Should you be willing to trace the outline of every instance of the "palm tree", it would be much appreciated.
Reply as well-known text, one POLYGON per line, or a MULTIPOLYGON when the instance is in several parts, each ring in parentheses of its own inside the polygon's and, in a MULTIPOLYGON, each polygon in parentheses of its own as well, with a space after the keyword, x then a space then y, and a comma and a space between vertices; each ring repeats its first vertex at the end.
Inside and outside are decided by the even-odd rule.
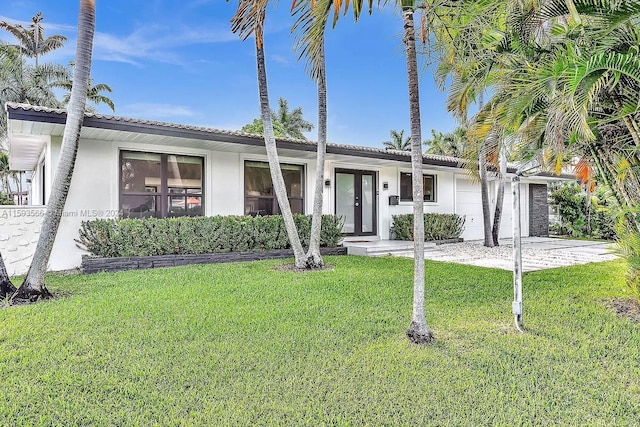
POLYGON ((11 295, 17 290, 11 281, 9 276, 1 253, 0 254, 0 298, 3 299, 11 295))
POLYGON ((276 143, 273 128, 271 111, 269 107, 269 102, 264 51, 264 24, 268 0, 239 0, 237 12, 232 19, 232 31, 238 34, 244 40, 253 35, 255 39, 258 83, 261 114, 264 130, 265 145, 275 194, 278 201, 292 249, 294 254, 296 267, 305 268, 305 254, 296 227, 287 195, 286 187, 280 166, 276 143))
MULTIPOLYGON (((94 84, 92 79, 90 77, 89 85, 87 91, 87 101, 96 106, 103 104, 108 106, 112 112, 115 112, 115 105, 113 101, 103 93, 112 93, 112 89, 109 85, 102 83, 94 84)), ((66 79, 57 83, 57 87, 61 88, 67 91, 64 95, 62 101, 64 105, 67 105, 70 101, 72 87, 73 83, 71 79, 66 79)), ((75 65, 73 61, 69 65, 72 70, 75 65)), ((93 108, 87 107, 87 111, 93 111, 93 108)))
MULTIPOLYGON (((404 43, 406 51, 409 88, 411 134, 414 213, 414 299, 412 320, 407 335, 411 342, 418 344, 425 344, 433 341, 433 335, 427 326, 424 309, 424 257, 423 184, 422 163, 423 159, 421 138, 417 64, 414 19, 414 12, 417 6, 417 0, 402 0, 397 3, 401 8, 403 16, 404 32, 404 43)), ((303 39, 306 43, 302 53, 311 58, 317 58, 320 52, 321 38, 324 34, 325 24, 329 16, 333 11, 333 24, 337 24, 343 5, 345 12, 351 7, 355 20, 359 19, 365 0, 356 0, 352 2, 339 0, 307 0, 312 6, 308 9, 324 18, 308 20, 299 19, 299 22, 306 22, 303 39)), ((371 14, 374 0, 367 0, 368 9, 371 14)), ((293 6, 303 1, 298 2, 294 0, 293 6)))
POLYGON ((459 158, 463 157, 467 149, 466 132, 466 128, 459 126, 452 132, 443 133, 431 129, 432 137, 430 140, 425 140, 423 144, 428 146, 426 153, 431 154, 447 156, 459 158))
POLYGON ((302 107, 297 107, 290 111, 288 105, 288 101, 284 98, 278 98, 278 111, 272 111, 272 117, 283 125, 286 137, 288 137, 305 140, 307 139, 302 132, 310 132, 313 128, 313 124, 307 121, 303 117, 302 107))
POLYGON ((32 19, 32 23, 26 28, 19 24, 11 24, 5 21, 0 22, 0 28, 4 29, 12 34, 20 42, 16 47, 20 50, 21 54, 30 58, 34 58, 36 68, 39 64, 39 57, 51 51, 62 47, 67 39, 61 35, 53 35, 44 39, 44 29, 41 22, 45 19, 39 11, 32 19))
POLYGON ((414 20, 414 14, 417 3, 415 0, 401 0, 404 29, 404 43, 406 51, 411 131, 413 203, 414 227, 414 290, 412 319, 407 334, 411 342, 423 345, 433 341, 433 334, 426 324, 424 292, 425 281, 424 260, 424 230, 423 179, 423 162, 420 113, 418 74, 414 20))
POLYGON ((45 298, 51 296, 45 285, 44 279, 51 251, 56 237, 68 193, 76 158, 81 129, 85 113, 86 99, 86 89, 89 83, 94 32, 95 28, 95 0, 79 0, 79 14, 78 37, 76 52, 76 66, 74 70, 73 84, 59 158, 38 241, 32 261, 25 280, 12 298, 29 299, 45 298))
MULTIPOLYGON (((283 98, 279 98, 279 106, 278 111, 271 110, 272 121, 275 137, 284 137, 304 140, 308 139, 304 136, 303 132, 307 132, 313 130, 313 124, 307 121, 303 117, 303 112, 302 107, 298 107, 291 111, 289 109, 287 100, 283 98)), ((262 135, 264 134, 264 126, 261 119, 255 119, 252 123, 243 126, 242 131, 262 135)))
POLYGON ((324 10, 321 6, 315 9, 313 3, 307 4, 301 3, 301 7, 296 7, 296 0, 292 4, 292 13, 299 16, 292 29, 296 33, 296 48, 307 61, 307 70, 317 85, 318 107, 318 136, 316 162, 316 172, 314 190, 314 196, 310 242, 305 261, 308 268, 320 268, 324 266, 324 261, 320 252, 323 197, 323 186, 327 139, 327 95, 325 49, 325 35, 328 13, 327 7, 331 4, 326 2, 324 10), (309 38, 309 32, 312 28, 317 31, 314 37, 309 38))
POLYGON ((391 130, 390 133, 391 140, 383 142, 384 148, 388 150, 411 151, 411 137, 404 138, 404 130, 399 131, 391 130))
MULTIPOLYGON (((37 67, 26 63, 16 48, 6 45, 0 45, 0 102, 3 106, 7 102, 20 102, 54 108, 59 108, 63 105, 56 97, 54 89, 58 87, 60 82, 69 78, 67 69, 61 65, 53 64, 41 64, 37 67)), ((6 137, 6 113, 3 107, 0 111, 0 141, 6 137)))

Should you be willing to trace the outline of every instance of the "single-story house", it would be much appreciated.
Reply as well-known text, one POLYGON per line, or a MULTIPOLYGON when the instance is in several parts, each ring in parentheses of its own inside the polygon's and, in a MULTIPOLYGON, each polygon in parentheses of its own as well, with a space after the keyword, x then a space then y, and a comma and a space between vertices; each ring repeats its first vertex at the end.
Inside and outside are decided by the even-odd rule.
MULTIPOLYGON (((75 169, 63 217, 50 260, 50 270, 60 270, 78 267, 85 252, 75 244, 81 221, 97 218, 197 215, 240 215, 275 214, 279 210, 272 190, 263 137, 241 132, 87 113, 81 135, 75 169)), ((410 153, 362 146, 328 144, 324 176, 324 213, 345 216, 344 233, 358 239, 389 239, 392 215, 412 212, 411 166, 410 153)), ((31 172, 30 206, 0 208, 0 247, 11 275, 25 273, 32 256, 59 155, 66 116, 65 111, 22 104, 7 104, 10 169, 31 172)), ((469 179, 457 158, 424 154, 424 212, 456 213, 466 217, 464 240, 482 239, 483 231, 480 186, 469 179)), ((279 138, 277 147, 293 212, 311 214, 316 151, 315 142, 279 138)), ((522 179, 522 235, 547 235, 548 229, 547 183, 557 177, 539 175, 522 179)), ((511 188, 507 183, 501 235, 511 236, 511 188)), ((495 204, 495 181, 490 196, 495 204)))

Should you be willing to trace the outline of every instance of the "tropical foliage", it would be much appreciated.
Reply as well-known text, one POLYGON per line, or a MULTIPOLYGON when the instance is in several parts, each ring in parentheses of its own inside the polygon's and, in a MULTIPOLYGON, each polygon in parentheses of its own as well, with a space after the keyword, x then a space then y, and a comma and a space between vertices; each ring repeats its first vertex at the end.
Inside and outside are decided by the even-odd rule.
POLYGON ((550 230, 558 234, 579 237, 589 237, 613 240, 616 236, 614 229, 615 223, 616 211, 612 205, 611 197, 607 197, 607 191, 601 187, 594 192, 586 191, 574 183, 558 185, 550 194, 550 204, 557 207, 559 218, 559 223, 550 225, 550 230))
POLYGON ((513 142, 511 148, 521 162, 534 161, 543 169, 559 173, 567 162, 577 157, 585 159, 594 170, 595 178, 607 186, 616 201, 624 230, 640 232, 639 222, 633 214, 640 201, 638 176, 640 137, 640 60, 638 54, 640 50, 640 3, 615 0, 559 0, 508 2, 465 0, 459 2, 434 4, 429 22, 442 58, 438 70, 440 76, 455 76, 450 88, 449 105, 451 110, 463 113, 489 89, 491 96, 470 121, 468 131, 472 139, 484 142, 485 153, 479 159, 495 159, 496 147, 508 140, 513 142))
POLYGON ((431 129, 431 139, 426 140, 422 143, 427 146, 426 153, 431 154, 449 156, 459 158, 464 157, 468 146, 465 127, 459 126, 454 131, 444 133, 431 129))
MULTIPOLYGON (((52 51, 63 47, 67 37, 60 35, 45 36, 45 30, 42 23, 44 18, 40 12, 32 18, 32 23, 27 27, 5 21, 0 22, 0 28, 6 31, 15 37, 15 43, 0 43, 0 104, 4 105, 7 102, 17 102, 54 108, 64 108, 69 102, 72 83, 73 63, 68 67, 55 63, 41 62, 42 57, 52 51), (62 97, 56 89, 62 90, 62 97)), ((87 94, 88 100, 96 105, 105 103, 112 111, 116 110, 113 101, 104 93, 111 93, 111 89, 107 84, 90 84, 87 94)), ((2 107, 0 113, 0 141, 6 137, 6 113, 2 107)))
POLYGON ((385 149, 389 150, 410 151, 411 149, 411 136, 404 137, 404 130, 399 131, 391 130, 390 133, 390 140, 382 142, 385 149))
MULTIPOLYGON (((288 102, 285 98, 279 98, 277 111, 271 110, 274 133, 276 137, 285 137, 304 140, 308 139, 303 133, 312 131, 314 127, 313 124, 305 120, 303 116, 303 111, 302 107, 297 107, 292 110, 289 109, 288 102)), ((264 125, 262 119, 256 119, 251 123, 246 125, 241 129, 243 132, 264 135, 264 125)))

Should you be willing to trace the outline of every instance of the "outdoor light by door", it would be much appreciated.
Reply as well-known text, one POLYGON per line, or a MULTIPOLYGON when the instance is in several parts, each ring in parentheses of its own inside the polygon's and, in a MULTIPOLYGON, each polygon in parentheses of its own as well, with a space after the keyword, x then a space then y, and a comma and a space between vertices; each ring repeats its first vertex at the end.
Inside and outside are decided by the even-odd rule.
POLYGON ((326 187, 330 187, 331 185, 331 181, 330 179, 326 179, 324 182, 324 186, 326 187))

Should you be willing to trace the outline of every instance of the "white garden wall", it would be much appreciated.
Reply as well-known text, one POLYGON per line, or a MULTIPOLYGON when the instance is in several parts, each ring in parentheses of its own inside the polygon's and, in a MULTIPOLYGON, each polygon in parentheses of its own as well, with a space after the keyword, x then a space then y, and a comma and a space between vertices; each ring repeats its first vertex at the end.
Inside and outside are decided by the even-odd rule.
POLYGON ((37 243, 44 214, 44 208, 40 207, 0 206, 0 252, 2 255, 9 275, 12 276, 25 274, 29 267, 37 243))

